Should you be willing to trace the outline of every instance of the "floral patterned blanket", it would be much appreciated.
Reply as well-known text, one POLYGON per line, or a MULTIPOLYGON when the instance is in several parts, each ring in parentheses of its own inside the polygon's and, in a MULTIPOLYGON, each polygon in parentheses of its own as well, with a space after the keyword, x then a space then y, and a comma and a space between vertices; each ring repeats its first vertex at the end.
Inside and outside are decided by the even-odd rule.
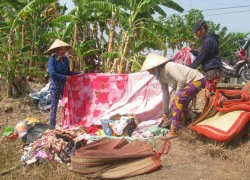
POLYGON ((75 75, 68 81, 66 83, 62 100, 63 104, 62 115, 62 126, 81 125, 88 127, 94 124, 99 124, 99 120, 102 118, 107 118, 117 114, 123 115, 128 114, 135 114, 139 123, 140 122, 152 119, 156 119, 160 117, 162 110, 162 97, 160 84, 155 78, 155 77, 146 72, 141 73, 123 74, 113 74, 95 73, 75 75))

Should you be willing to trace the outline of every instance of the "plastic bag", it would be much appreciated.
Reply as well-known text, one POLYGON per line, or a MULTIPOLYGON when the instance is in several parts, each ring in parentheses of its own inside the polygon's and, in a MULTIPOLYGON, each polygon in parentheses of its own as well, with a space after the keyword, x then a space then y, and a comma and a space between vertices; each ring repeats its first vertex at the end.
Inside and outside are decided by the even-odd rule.
POLYGON ((1 136, 8 136, 12 133, 14 133, 14 127, 13 127, 9 125, 7 126, 3 129, 3 135, 1 136))
POLYGON ((33 124, 28 127, 27 134, 22 138, 23 142, 28 143, 28 144, 33 142, 38 139, 40 139, 45 131, 49 129, 53 129, 53 127, 47 124, 41 123, 35 123, 33 124))
POLYGON ((23 120, 23 121, 18 122, 15 126, 14 132, 19 135, 17 136, 20 138, 22 138, 26 135, 28 127, 27 121, 23 120))

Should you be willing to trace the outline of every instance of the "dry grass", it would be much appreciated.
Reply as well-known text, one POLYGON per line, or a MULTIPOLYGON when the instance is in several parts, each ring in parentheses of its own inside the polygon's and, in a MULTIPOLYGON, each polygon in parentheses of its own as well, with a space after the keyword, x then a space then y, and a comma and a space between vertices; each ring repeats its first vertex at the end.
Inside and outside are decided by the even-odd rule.
POLYGON ((184 128, 178 135, 179 138, 183 141, 190 143, 196 143, 199 137, 199 135, 195 132, 188 128, 184 128))
MULTIPOLYGON (((64 180, 73 179, 77 180, 80 179, 84 179, 83 177, 70 171, 68 166, 65 164, 60 164, 56 162, 51 162, 47 160, 44 160, 36 164, 28 166, 21 163, 20 159, 22 152, 23 143, 20 139, 13 140, 9 140, 3 139, 0 145, 0 179, 37 179, 41 180, 46 179, 53 179, 57 180, 66 179, 64 180), (4 172, 8 172, 3 175, 1 174, 4 172)), ((230 147, 228 144, 222 143, 216 143, 189 130, 185 128, 177 139, 170 140, 172 144, 177 140, 183 146, 179 148, 188 148, 184 145, 186 144, 194 149, 198 152, 195 156, 197 159, 205 157, 215 159, 221 159, 221 162, 227 162, 232 165, 225 164, 225 166, 230 166, 226 168, 228 172, 234 174, 239 171, 243 174, 247 172, 249 167, 248 163, 250 159, 245 159, 247 154, 249 158, 250 150, 249 148, 250 142, 245 140, 245 136, 242 134, 242 140, 237 140, 241 142, 241 146, 234 147, 234 151, 231 147, 234 142, 233 140, 230 147)), ((158 151, 160 151, 164 141, 156 140, 151 143, 158 151)), ((249 134, 249 128, 244 134, 249 134)))
POLYGON ((204 149, 205 154, 206 154, 212 157, 213 158, 219 157, 220 158, 224 159, 228 159, 228 155, 227 154, 228 150, 226 149, 225 148, 224 144, 220 144, 214 143, 215 144, 210 144, 206 145, 206 147, 204 149))
MULTIPOLYGON (((235 149, 239 148, 240 146, 244 147, 245 144, 249 144, 250 138, 250 130, 249 126, 250 122, 248 124, 244 130, 235 137, 235 138, 228 142, 217 142, 213 140, 207 138, 201 135, 200 135, 188 128, 184 128, 180 133, 178 136, 179 136, 180 140, 186 143, 193 144, 197 146, 202 149, 204 153, 213 158, 217 158, 228 159, 230 155, 232 159, 238 159, 236 158, 238 157, 234 158, 232 154, 232 150, 235 149)), ((249 150, 250 152, 250 147, 249 150)))
POLYGON ((29 166, 22 163, 21 163, 20 159, 22 155, 22 151, 23 143, 21 140, 15 139, 17 140, 12 140, 10 141, 5 139, 1 141, 0 148, 0 179, 33 179, 46 180, 48 179, 59 180, 66 179, 64 180, 73 179, 83 179, 81 176, 70 171, 68 165, 55 162, 51 162, 47 160, 43 160, 35 164, 29 165, 29 166))

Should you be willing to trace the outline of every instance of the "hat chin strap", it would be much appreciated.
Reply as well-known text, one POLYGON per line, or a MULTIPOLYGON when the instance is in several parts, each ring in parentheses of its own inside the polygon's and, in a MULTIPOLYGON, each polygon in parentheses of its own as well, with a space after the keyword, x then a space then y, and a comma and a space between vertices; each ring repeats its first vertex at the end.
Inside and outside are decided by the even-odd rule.
POLYGON ((55 57, 55 58, 58 62, 63 56, 58 55, 57 53, 54 53, 55 57))
POLYGON ((153 70, 155 71, 154 74, 157 80, 161 79, 160 78, 160 71, 159 67, 157 67, 153 70))

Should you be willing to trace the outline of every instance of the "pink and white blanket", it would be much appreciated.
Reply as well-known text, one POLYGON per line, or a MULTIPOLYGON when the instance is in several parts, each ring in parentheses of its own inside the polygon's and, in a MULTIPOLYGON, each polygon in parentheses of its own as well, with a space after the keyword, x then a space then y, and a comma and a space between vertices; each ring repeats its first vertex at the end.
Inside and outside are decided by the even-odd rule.
POLYGON ((174 62, 185 65, 186 66, 187 66, 191 65, 195 57, 194 57, 190 51, 190 48, 186 47, 184 47, 175 54, 172 59, 173 59, 174 62))
POLYGON ((135 114, 139 122, 156 119, 160 117, 162 112, 162 96, 160 84, 155 78, 147 72, 142 73, 124 74, 110 74, 96 73, 75 75, 68 81, 66 83, 62 100, 63 104, 62 117, 62 126, 78 125, 80 124, 86 127, 88 127, 95 123, 102 118, 111 116, 117 114, 123 115, 128 114, 135 114))

